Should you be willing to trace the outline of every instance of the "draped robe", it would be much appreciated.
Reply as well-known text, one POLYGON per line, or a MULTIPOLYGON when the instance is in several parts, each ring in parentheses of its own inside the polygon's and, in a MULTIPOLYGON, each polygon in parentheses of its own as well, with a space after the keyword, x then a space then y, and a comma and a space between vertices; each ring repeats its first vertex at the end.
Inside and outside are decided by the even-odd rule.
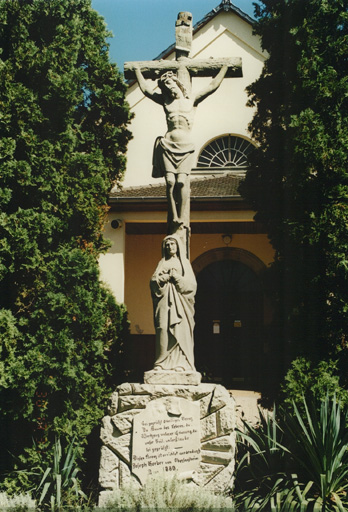
POLYGON ((195 372, 193 348, 194 310, 194 299, 196 291, 196 280, 190 263, 185 254, 185 250, 179 237, 175 235, 169 235, 163 240, 162 251, 163 256, 152 276, 150 286, 152 295, 154 311, 154 321, 156 332, 156 354, 155 369, 172 370, 178 369, 195 372), (168 239, 174 239, 177 244, 177 258, 165 257, 165 244, 168 239), (179 275, 176 283, 172 279, 164 284, 160 282, 161 276, 166 275, 171 268, 175 268, 179 275))

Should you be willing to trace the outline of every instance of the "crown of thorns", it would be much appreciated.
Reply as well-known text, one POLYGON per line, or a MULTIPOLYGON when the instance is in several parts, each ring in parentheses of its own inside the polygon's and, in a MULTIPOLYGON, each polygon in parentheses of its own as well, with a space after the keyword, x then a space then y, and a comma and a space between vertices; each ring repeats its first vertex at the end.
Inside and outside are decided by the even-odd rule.
POLYGON ((161 76, 158 81, 158 85, 162 91, 165 86, 165 80, 169 78, 170 78, 175 81, 177 85, 182 92, 184 96, 184 97, 188 98, 188 94, 186 89, 185 87, 175 74, 171 71, 167 71, 162 75, 161 76))

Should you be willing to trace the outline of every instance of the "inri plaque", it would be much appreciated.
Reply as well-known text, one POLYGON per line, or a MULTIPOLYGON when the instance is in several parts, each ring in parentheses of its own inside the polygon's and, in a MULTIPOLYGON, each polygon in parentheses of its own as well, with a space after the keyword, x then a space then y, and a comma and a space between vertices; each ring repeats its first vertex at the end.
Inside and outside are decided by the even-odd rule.
POLYGON ((132 459, 132 472, 144 483, 148 477, 159 473, 170 474, 198 470, 200 462, 200 414, 199 405, 182 398, 172 397, 166 397, 152 401, 147 405, 145 410, 135 416, 133 422, 132 459))

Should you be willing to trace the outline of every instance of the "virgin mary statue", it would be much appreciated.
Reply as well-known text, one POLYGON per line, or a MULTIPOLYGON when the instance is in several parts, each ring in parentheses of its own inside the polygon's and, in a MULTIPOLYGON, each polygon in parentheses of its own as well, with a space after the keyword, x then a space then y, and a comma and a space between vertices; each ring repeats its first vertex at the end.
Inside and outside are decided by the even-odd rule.
POLYGON ((150 285, 154 310, 154 323, 156 331, 156 358, 154 370, 195 371, 194 363, 193 344, 194 314, 194 299, 196 291, 196 280, 181 239, 175 235, 170 235, 163 239, 162 248, 162 257, 151 279, 150 285))

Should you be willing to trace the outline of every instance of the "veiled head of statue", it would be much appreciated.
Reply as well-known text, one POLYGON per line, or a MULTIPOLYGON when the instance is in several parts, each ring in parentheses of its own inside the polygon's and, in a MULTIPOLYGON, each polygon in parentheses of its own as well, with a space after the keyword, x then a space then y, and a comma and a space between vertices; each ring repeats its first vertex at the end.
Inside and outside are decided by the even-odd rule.
POLYGON ((162 257, 166 259, 175 256, 175 255, 181 259, 185 256, 185 253, 182 241, 178 235, 172 234, 174 235, 169 235, 164 238, 162 244, 162 257))
POLYGON ((176 240, 172 238, 167 238, 167 239, 165 242, 165 256, 167 259, 177 254, 178 250, 178 245, 176 240))

